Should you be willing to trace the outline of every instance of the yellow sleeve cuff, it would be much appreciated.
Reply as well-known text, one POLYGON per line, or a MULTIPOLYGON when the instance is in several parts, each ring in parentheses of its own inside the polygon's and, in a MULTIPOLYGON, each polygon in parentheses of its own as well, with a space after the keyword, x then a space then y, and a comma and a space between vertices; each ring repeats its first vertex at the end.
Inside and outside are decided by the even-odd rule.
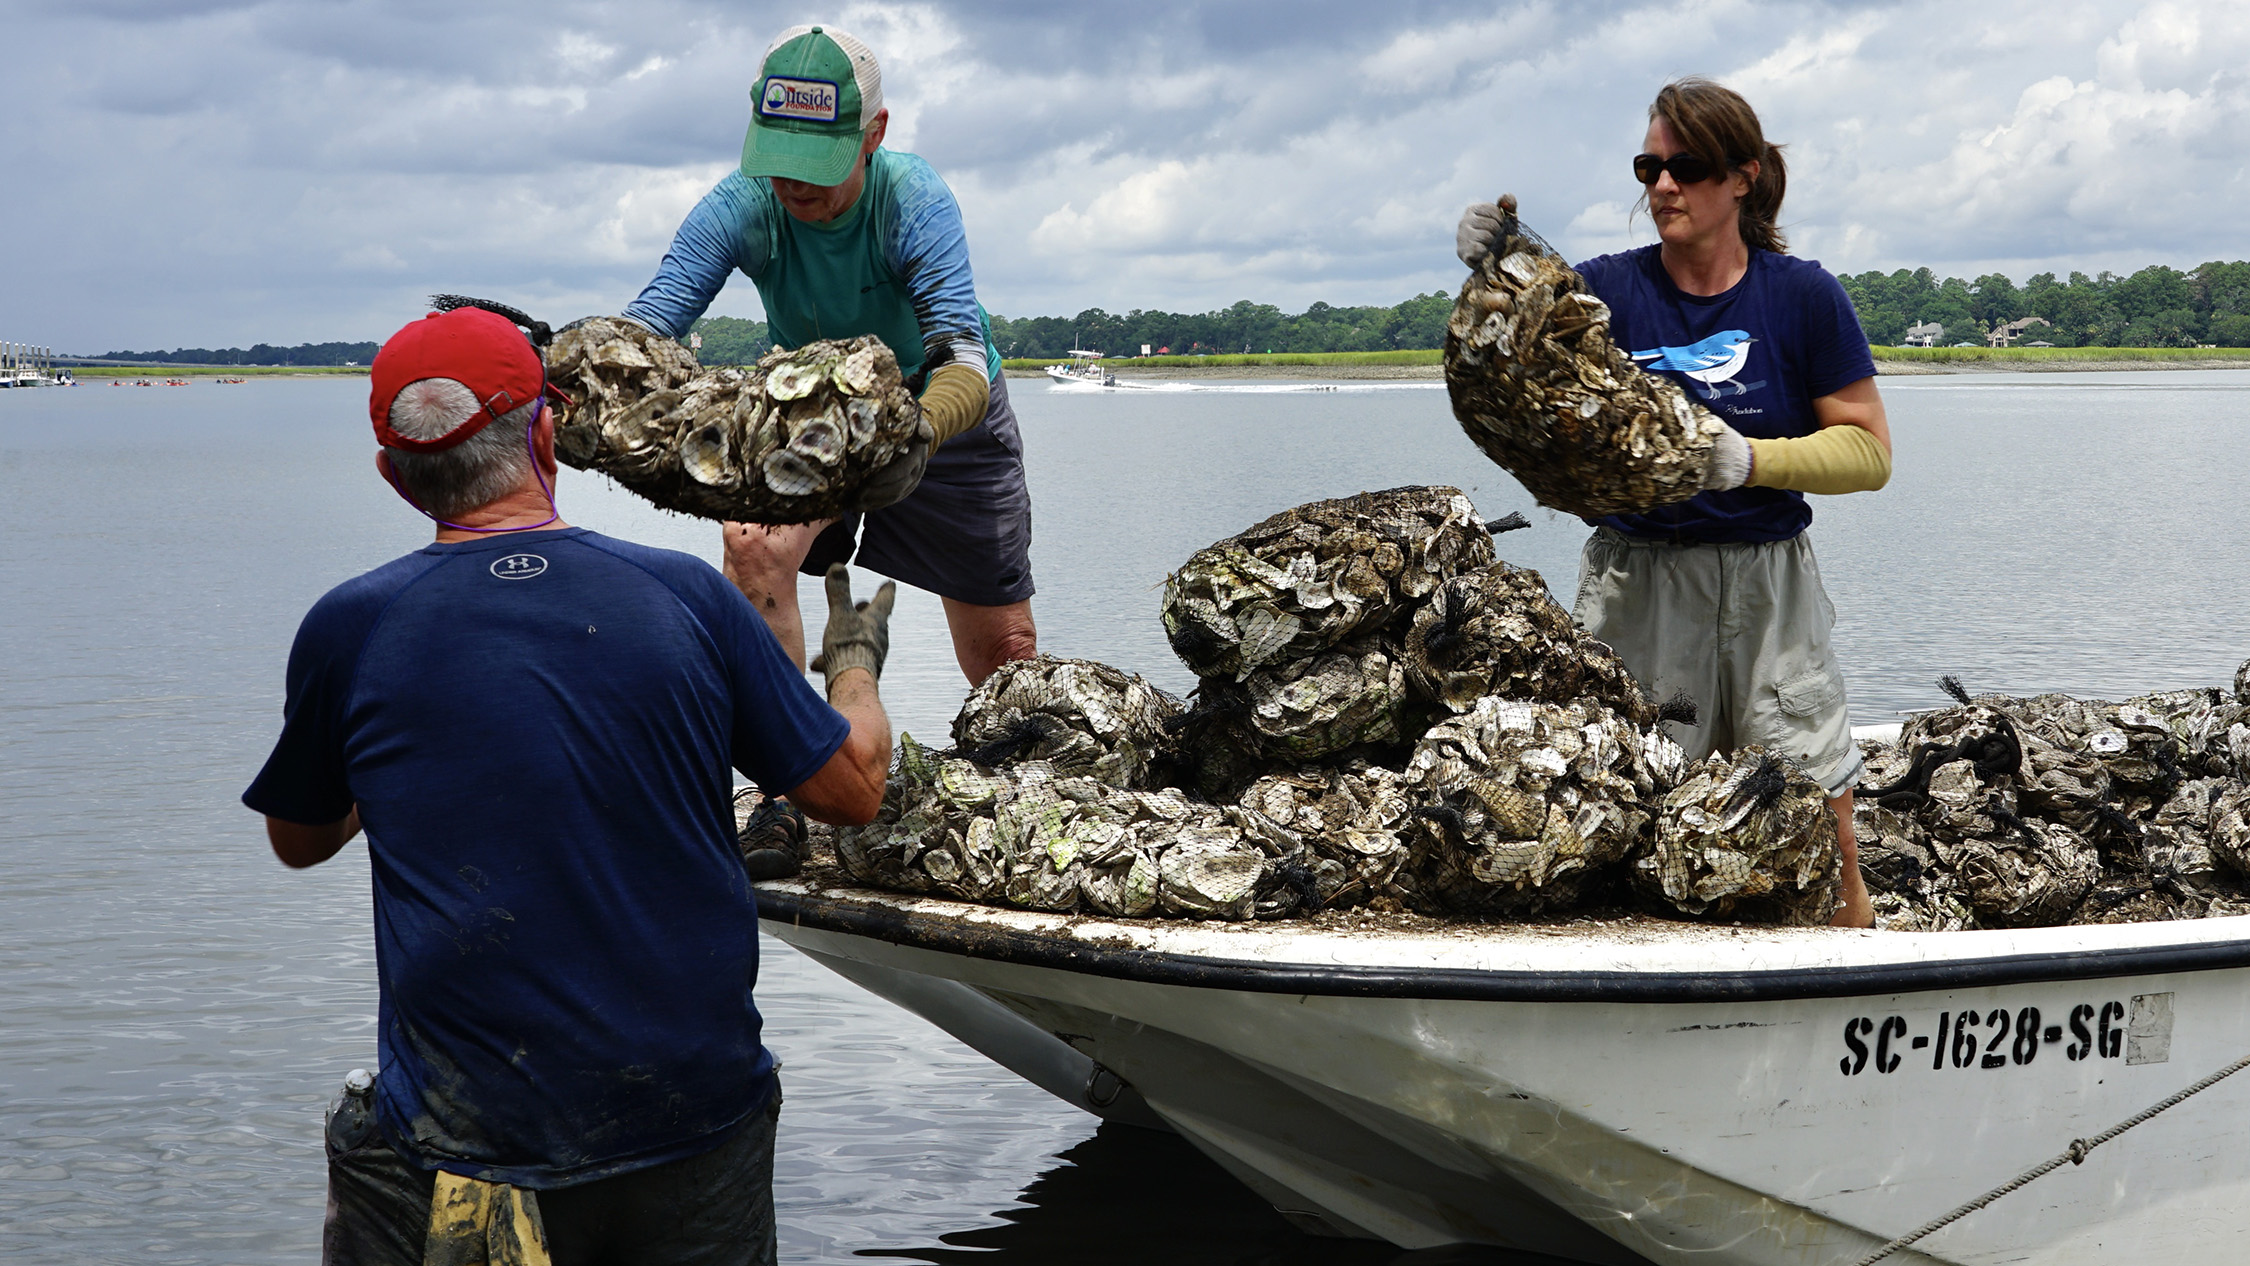
POLYGON ((933 448, 968 430, 982 421, 989 408, 991 387, 980 368, 952 361, 932 371, 921 399, 922 407, 934 433, 933 448))
POLYGON ((1872 433, 1857 425, 1841 424, 1825 427, 1811 436, 1775 439, 1749 438, 1754 462, 1748 485, 1827 495, 1876 490, 1886 486, 1892 469, 1889 451, 1872 433))

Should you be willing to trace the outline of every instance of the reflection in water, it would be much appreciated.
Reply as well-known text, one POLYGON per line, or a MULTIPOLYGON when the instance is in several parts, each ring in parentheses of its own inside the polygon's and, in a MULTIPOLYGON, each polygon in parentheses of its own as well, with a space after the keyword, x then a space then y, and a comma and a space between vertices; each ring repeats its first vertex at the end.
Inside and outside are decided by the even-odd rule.
POLYGON ((1314 1237, 1297 1231, 1267 1204, 1177 1135, 1106 1123, 1091 1138, 1057 1155, 1060 1164, 1039 1175, 1019 1196, 1023 1206, 996 1212, 1002 1224, 939 1236, 942 1247, 859 1250, 858 1256, 980 1266, 1045 1266, 1066 1260, 1076 1266, 1162 1262, 1169 1266, 1546 1266, 1558 1259, 1467 1245, 1405 1253, 1385 1244, 1314 1237))

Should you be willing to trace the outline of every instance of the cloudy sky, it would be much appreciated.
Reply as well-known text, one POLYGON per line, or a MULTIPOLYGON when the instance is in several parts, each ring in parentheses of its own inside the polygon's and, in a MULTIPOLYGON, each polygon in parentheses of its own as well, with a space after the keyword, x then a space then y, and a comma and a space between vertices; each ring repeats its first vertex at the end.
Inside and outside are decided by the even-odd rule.
MULTIPOLYGON (((1674 4, 1312 0, 1144 0, 1132 6, 842 3, 825 9, 720 0, 271 0, 0 0, 7 55, 0 92, 0 337, 80 350, 383 338, 437 289, 505 298, 552 320, 618 309, 646 281, 683 213, 736 159, 760 53, 791 21, 824 20, 863 36, 883 60, 894 145, 930 158, 963 202, 981 297, 1011 316, 1141 307, 1198 310, 1236 301, 1382 303, 1458 283, 1450 226, 1464 202, 1514 189, 1530 222, 1574 257, 1650 240, 1628 171, 1654 90, 1670 76, 1707 73, 1745 92, 1789 154, 1785 222, 1797 251, 1842 272, 1924 264, 1958 275, 2175 265, 2250 255, 2240 210, 2250 199, 2250 5, 2239 0, 1674 4)), ((755 289, 738 277, 712 311, 757 317, 755 289)))

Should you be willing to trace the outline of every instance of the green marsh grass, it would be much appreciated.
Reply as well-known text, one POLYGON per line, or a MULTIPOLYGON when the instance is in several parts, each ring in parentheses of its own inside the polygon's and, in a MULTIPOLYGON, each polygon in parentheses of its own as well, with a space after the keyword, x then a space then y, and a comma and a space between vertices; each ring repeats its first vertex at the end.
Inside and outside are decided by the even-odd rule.
POLYGON ((2179 348, 2103 347, 2041 348, 1937 347, 1933 348, 1876 346, 1871 349, 1876 359, 1903 362, 1947 363, 2048 364, 2081 361, 2120 362, 2183 362, 2238 361, 2250 368, 2250 348, 2179 348))
MULTIPOLYGON (((1112 358, 1101 363, 1114 368, 1172 367, 1306 366, 1337 365, 1436 365, 1442 363, 1442 352, 1436 348, 1407 350, 1319 353, 1273 353, 1190 355, 1159 355, 1146 357, 1112 358)), ((1048 365, 1069 363, 1069 357, 1013 358, 1004 361, 1004 367, 1010 369, 1038 369, 1048 365)))

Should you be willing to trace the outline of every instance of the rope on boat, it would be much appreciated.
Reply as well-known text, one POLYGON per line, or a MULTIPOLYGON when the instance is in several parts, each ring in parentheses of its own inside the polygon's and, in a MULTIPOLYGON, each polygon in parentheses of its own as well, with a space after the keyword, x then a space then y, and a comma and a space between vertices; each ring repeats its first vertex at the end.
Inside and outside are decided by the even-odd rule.
POLYGON ((2073 1140, 2062 1154, 2033 1167, 2009 1182, 1888 1243, 1872 1254, 1860 1260, 1855 1266, 1869 1266, 2068 1163, 2079 1165, 2092 1150, 2250 1066, 2250 1055, 2242 1059, 2095 1136, 2073 1140))

